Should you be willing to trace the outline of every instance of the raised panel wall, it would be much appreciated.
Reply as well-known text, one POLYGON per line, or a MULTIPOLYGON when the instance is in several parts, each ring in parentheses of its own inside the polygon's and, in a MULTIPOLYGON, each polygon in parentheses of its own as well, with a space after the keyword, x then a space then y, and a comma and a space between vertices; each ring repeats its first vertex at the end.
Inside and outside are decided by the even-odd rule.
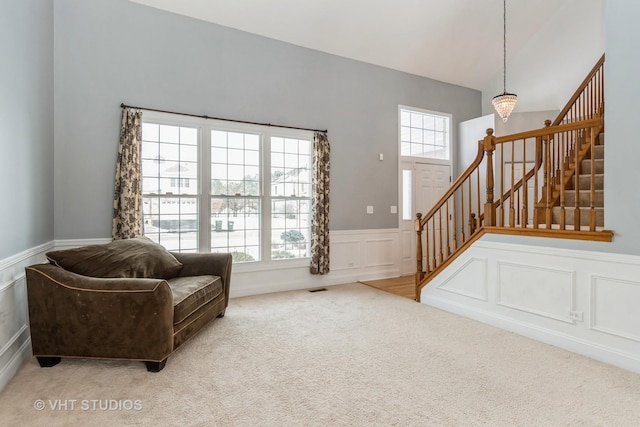
POLYGON ((421 299, 423 303, 465 316, 640 373, 640 264, 640 257, 634 256, 490 242, 480 239, 456 259, 422 290, 421 299), (486 298, 482 297, 486 289, 486 298))

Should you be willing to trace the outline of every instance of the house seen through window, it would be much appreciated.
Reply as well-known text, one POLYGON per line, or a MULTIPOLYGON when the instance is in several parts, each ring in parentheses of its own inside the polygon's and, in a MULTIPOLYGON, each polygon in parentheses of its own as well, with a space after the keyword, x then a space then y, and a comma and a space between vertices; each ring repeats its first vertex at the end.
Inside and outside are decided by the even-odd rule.
POLYGON ((148 114, 143 118, 142 139, 142 158, 144 235, 171 250, 186 252, 231 252, 235 262, 268 261, 310 257, 312 132, 191 118, 176 123, 176 118, 148 114))

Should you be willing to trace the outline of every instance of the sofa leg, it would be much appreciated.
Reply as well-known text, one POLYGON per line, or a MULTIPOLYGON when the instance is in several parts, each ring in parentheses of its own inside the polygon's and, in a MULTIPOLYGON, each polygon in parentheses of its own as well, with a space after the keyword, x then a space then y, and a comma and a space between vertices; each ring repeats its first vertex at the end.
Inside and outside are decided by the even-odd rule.
POLYGON ((165 359, 159 362, 151 361, 145 361, 146 366, 148 371, 151 372, 159 372, 164 368, 166 364, 167 358, 165 358, 165 359))
POLYGON ((56 365, 61 361, 61 357, 53 357, 41 356, 37 356, 37 358, 38 362, 41 367, 52 367, 56 365))
POLYGON ((216 316, 218 317, 216 318, 222 318, 226 315, 225 314, 226 309, 224 310, 216 316))

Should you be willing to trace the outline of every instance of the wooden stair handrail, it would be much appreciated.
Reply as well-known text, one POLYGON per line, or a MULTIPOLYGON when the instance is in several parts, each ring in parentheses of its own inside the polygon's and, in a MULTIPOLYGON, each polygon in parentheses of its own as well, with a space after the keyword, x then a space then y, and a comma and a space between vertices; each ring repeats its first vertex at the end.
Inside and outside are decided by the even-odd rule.
POLYGON ((586 88, 598 71, 603 65, 605 61, 605 54, 603 54, 584 80, 564 107, 553 122, 552 121, 552 126, 558 125, 563 121, 565 117, 584 90, 586 88))
POLYGON ((458 177, 445 193, 428 213, 422 216, 420 220, 421 225, 424 226, 429 219, 443 206, 450 197, 471 174, 476 171, 476 170, 481 163, 484 156, 483 142, 479 140, 478 147, 478 151, 476 157, 469 167, 458 177))
POLYGON ((601 116, 589 119, 560 125, 554 125, 531 131, 522 132, 510 135, 500 137, 496 137, 494 143, 497 144, 519 140, 550 135, 563 132, 589 127, 597 127, 601 121, 601 116))

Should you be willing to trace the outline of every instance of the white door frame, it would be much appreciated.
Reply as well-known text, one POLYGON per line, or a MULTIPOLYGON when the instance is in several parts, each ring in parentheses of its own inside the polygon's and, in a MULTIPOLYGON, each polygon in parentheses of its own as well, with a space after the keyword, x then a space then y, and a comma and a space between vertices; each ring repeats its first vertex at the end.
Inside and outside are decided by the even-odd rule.
MULTIPOLYGON (((416 235, 414 225, 416 217, 416 207, 420 204, 417 200, 418 195, 417 188, 417 180, 416 165, 422 165, 443 166, 448 167, 449 185, 451 185, 452 175, 452 166, 451 161, 445 161, 433 159, 402 157, 400 161, 400 177, 399 181, 400 191, 399 190, 400 202, 399 222, 401 254, 400 257, 400 267, 401 275, 411 275, 416 273, 416 262, 415 258, 416 250, 416 235), (404 172, 409 170, 411 171, 411 198, 410 203, 405 203, 404 172), (406 215, 406 205, 409 205, 410 211, 410 216, 406 215)), ((420 212, 424 214, 427 212, 420 212)))

